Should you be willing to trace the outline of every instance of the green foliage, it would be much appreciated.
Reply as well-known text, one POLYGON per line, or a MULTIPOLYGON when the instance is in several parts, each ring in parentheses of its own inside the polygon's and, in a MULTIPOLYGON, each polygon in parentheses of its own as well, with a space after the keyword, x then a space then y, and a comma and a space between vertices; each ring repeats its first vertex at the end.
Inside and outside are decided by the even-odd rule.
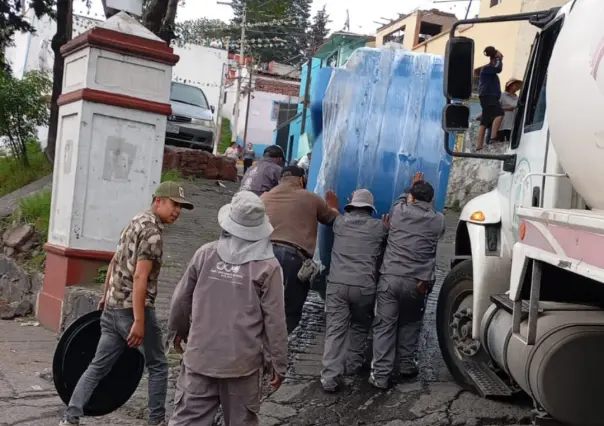
POLYGON ((28 184, 48 175, 52 172, 52 166, 48 161, 45 155, 41 150, 38 141, 31 141, 26 144, 28 153, 29 167, 26 167, 13 157, 7 156, 0 156, 0 197, 10 193, 28 184))
POLYGON ((227 118, 223 118, 221 128, 221 137, 218 148, 218 153, 224 153, 229 146, 230 146, 232 137, 232 133, 230 129, 230 122, 227 118))
POLYGON ((12 155, 16 159, 25 166, 29 166, 28 149, 28 141, 35 140, 37 133, 37 127, 48 125, 49 119, 49 110, 45 95, 51 91, 52 83, 45 73, 39 72, 29 72, 21 79, 14 78, 7 70, 0 70, 0 120, 0 138, 6 139, 12 155))
POLYGON ((449 208, 452 211, 458 213, 460 213, 462 209, 461 205, 459 200, 455 200, 449 208))
POLYGON ((161 178, 161 182, 171 181, 180 182, 182 179, 182 175, 179 169, 170 169, 170 170, 162 171, 161 178))
POLYGON ((313 18, 313 22, 311 26, 310 31, 309 49, 311 54, 315 52, 325 41, 329 33, 329 29, 326 27, 332 22, 329 18, 329 16, 326 10, 326 5, 324 5, 322 9, 318 10, 316 14, 313 18))
POLYGON ((95 278, 95 282, 103 284, 105 282, 108 271, 108 265, 106 265, 99 268, 98 268, 96 277, 95 278))
POLYGON ((18 213, 20 221, 31 224, 34 226, 39 234, 46 238, 48 234, 51 205, 51 191, 47 189, 39 192, 29 197, 24 198, 19 201, 19 209, 18 213))
MULTIPOLYGON (((34 32, 34 29, 26 17, 22 15, 22 11, 23 2, 20 0, 2 0, 0 3, 0 67, 6 71, 10 68, 8 63, 6 63, 3 52, 8 47, 13 45, 13 36, 18 32, 34 32)), ((55 0, 29 0, 26 5, 26 9, 32 8, 37 18, 41 18, 45 15, 49 15, 54 17, 54 8, 55 0)))

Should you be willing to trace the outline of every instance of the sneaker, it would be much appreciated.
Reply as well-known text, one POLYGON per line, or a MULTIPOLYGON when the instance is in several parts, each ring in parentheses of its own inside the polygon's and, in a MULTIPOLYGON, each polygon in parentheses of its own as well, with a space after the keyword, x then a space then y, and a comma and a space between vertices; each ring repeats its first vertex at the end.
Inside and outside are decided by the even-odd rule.
POLYGON ((412 378, 416 377, 419 373, 419 371, 416 365, 414 364, 410 364, 412 365, 403 365, 401 369, 400 370, 399 375, 403 378, 412 378))
POLYGON ((340 388, 340 384, 339 380, 328 381, 321 379, 321 384, 323 388, 324 391, 328 393, 333 393, 337 392, 340 388))
POLYGON ((60 421, 59 426, 75 426, 73 425, 79 426, 79 421, 72 422, 66 419, 64 419, 60 421))

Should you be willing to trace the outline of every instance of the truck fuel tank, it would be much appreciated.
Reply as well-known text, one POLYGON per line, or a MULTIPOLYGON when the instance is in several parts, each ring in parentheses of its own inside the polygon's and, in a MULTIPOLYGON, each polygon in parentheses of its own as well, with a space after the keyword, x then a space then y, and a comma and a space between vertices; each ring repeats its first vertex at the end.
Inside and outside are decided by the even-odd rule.
MULTIPOLYGON (((515 382, 555 419, 565 424, 576 426, 601 426, 604 422, 604 393, 602 389, 604 382, 604 364, 601 357, 604 352, 604 311, 590 306, 545 302, 540 302, 541 312, 537 321, 537 332, 534 346, 525 344, 524 339, 512 333, 512 314, 494 304, 489 308, 482 321, 482 343, 495 362, 512 377, 515 382)), ((520 335, 526 337, 528 325, 526 320, 521 324, 520 335)))

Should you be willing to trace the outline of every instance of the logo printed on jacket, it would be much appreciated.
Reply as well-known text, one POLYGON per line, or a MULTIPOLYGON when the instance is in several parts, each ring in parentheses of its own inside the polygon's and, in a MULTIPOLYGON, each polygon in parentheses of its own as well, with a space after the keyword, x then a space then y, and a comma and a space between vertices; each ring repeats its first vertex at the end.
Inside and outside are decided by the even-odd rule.
POLYGON ((215 266, 211 268, 211 274, 215 276, 208 277, 211 279, 218 279, 228 281, 241 281, 243 275, 239 274, 241 267, 240 265, 235 265, 227 263, 228 262, 218 261, 215 266))

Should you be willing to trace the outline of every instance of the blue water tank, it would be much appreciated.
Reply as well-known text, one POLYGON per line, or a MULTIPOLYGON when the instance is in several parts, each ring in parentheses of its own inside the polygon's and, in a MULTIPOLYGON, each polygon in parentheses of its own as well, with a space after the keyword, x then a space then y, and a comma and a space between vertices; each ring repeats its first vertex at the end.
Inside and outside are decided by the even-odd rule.
MULTIPOLYGON (((313 123, 322 122, 322 126, 314 124, 320 136, 315 141, 309 176, 309 188, 323 197, 327 190, 334 190, 339 197, 341 210, 353 191, 360 188, 372 190, 378 215, 387 214, 393 203, 410 183, 415 172, 422 171, 435 190, 435 209, 443 211, 451 163, 451 159, 444 149, 444 133, 441 126, 442 109, 446 103, 443 94, 443 59, 439 56, 422 53, 415 53, 396 48, 359 48, 351 57, 345 67, 326 71, 317 77, 329 85, 317 85, 312 102, 313 123)), ((320 226, 317 255, 328 272, 333 236, 330 227, 320 226)), ((312 284, 315 289, 324 288, 325 272, 312 284)), ((455 139, 451 136, 449 142, 452 147, 455 139)))

